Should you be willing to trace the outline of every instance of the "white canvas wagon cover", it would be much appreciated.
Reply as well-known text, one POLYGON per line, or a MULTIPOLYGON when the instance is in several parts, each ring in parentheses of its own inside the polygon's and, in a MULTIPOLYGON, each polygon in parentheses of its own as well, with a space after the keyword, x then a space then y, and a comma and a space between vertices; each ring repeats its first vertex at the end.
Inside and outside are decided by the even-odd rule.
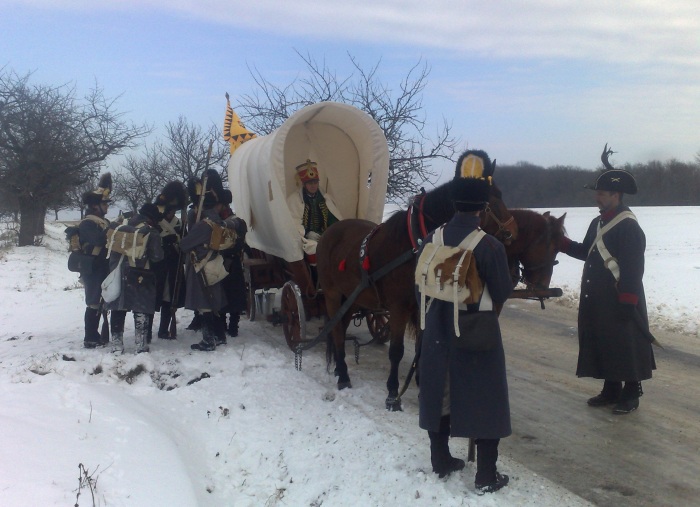
POLYGON ((320 191, 331 196, 342 218, 359 218, 381 223, 386 196, 389 162, 387 141, 379 125, 366 113, 350 105, 333 102, 321 102, 303 108, 293 114, 276 130, 269 135, 255 138, 244 143, 233 154, 228 166, 229 186, 233 195, 233 204, 237 215, 245 220, 249 228, 246 240, 251 247, 291 262, 302 260, 304 255, 299 229, 303 207, 289 207, 288 200, 289 196, 300 192, 301 184, 296 176, 295 167, 309 159, 318 163, 320 191))

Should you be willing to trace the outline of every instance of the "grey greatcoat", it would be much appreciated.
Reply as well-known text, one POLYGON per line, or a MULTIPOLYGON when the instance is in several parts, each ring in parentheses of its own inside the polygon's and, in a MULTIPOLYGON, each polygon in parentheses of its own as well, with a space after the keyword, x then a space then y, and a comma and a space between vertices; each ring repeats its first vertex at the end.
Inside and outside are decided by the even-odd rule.
POLYGON ((565 253, 575 258, 585 261, 582 278, 578 320, 579 340, 579 354, 576 376, 616 381, 641 381, 651 378, 655 363, 651 344, 643 335, 637 322, 620 319, 618 309, 621 303, 636 304, 643 325, 647 326, 647 312, 643 282, 645 244, 645 236, 637 221, 632 219, 624 219, 605 234, 603 238, 605 246, 620 266, 620 279, 617 284, 611 271, 604 266, 603 259, 597 247, 588 252, 596 237, 598 223, 606 224, 622 211, 629 211, 627 207, 621 206, 592 220, 582 244, 572 241, 565 249, 565 253))
MULTIPOLYGON (((422 338, 419 367, 420 377, 419 424, 422 429, 439 432, 443 403, 443 396, 449 372, 449 392, 452 436, 491 439, 506 437, 511 434, 509 403, 504 351, 499 331, 497 347, 487 352, 469 352, 454 348, 452 341, 455 334, 453 320, 453 304, 435 299, 426 315, 426 324, 422 338)), ((473 250, 479 274, 488 289, 495 306, 503 304, 512 291, 512 284, 504 247, 494 236, 486 235, 473 250)), ((443 230, 444 245, 456 246, 479 225, 479 217, 469 213, 457 213, 443 230)))
MULTIPOLYGON (((149 234, 147 242, 145 255, 140 259, 132 259, 133 267, 126 256, 121 263, 122 279, 120 297, 106 305, 107 309, 117 311, 132 311, 136 313, 154 314, 156 306, 156 281, 155 274, 152 269, 152 264, 161 261, 164 255, 158 230, 147 224, 147 218, 137 214, 129 220, 128 224, 136 229, 138 234, 149 234)), ((122 255, 112 250, 110 255, 109 264, 111 271, 119 264, 122 255)))
POLYGON ((109 272, 109 266, 107 258, 105 256, 106 230, 110 222, 95 215, 87 215, 79 224, 79 234, 82 252, 94 256, 92 271, 91 273, 81 273, 81 279, 84 285, 86 306, 92 306, 96 308, 101 303, 101 283, 109 272))
MULTIPOLYGON (((186 287, 185 308, 193 310, 209 310, 218 312, 227 302, 220 282, 208 287, 208 292, 204 287, 200 274, 195 272, 191 257, 193 251, 198 261, 203 259, 209 251, 207 247, 211 240, 212 229, 203 219, 207 218, 218 225, 225 225, 215 209, 209 209, 202 212, 202 220, 191 226, 187 235, 181 240, 180 247, 187 257, 186 272, 186 287)), ((221 254, 214 250, 211 259, 221 254)))

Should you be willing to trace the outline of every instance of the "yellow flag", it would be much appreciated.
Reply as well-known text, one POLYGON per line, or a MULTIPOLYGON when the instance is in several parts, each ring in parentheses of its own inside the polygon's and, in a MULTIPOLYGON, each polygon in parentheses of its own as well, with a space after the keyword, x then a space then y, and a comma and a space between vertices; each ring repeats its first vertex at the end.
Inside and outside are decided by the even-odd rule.
POLYGON ((246 129, 241 121, 239 117, 231 107, 228 93, 226 93, 227 104, 225 118, 223 133, 224 139, 230 143, 230 152, 232 155, 238 147, 245 142, 253 138, 257 137, 256 134, 246 129))

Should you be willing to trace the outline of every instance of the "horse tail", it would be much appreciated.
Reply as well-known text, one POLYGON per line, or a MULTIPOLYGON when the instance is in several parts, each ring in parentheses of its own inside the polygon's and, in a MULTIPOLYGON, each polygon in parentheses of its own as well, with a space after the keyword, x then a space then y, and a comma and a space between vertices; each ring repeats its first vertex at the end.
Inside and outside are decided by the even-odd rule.
POLYGON ((326 335, 326 354, 327 368, 327 372, 330 373, 331 365, 334 361, 335 352, 334 339, 333 335, 332 330, 326 335))

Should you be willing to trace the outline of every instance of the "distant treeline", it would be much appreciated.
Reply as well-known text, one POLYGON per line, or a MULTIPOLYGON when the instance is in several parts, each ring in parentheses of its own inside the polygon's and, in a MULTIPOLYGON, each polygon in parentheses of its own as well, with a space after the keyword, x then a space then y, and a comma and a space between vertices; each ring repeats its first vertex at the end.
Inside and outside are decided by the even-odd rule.
MULTIPOLYGON (((533 208, 595 206, 593 191, 583 187, 587 185, 593 185, 602 170, 594 171, 568 166, 555 166, 546 168, 525 162, 521 162, 515 165, 497 165, 495 180, 502 192, 504 201, 511 208, 533 208)), ((627 170, 635 176, 639 190, 636 195, 625 196, 625 204, 632 206, 663 206, 700 205, 700 160, 695 163, 688 163, 672 160, 665 162, 653 161, 645 164, 625 165, 616 165, 615 168, 627 170)))

